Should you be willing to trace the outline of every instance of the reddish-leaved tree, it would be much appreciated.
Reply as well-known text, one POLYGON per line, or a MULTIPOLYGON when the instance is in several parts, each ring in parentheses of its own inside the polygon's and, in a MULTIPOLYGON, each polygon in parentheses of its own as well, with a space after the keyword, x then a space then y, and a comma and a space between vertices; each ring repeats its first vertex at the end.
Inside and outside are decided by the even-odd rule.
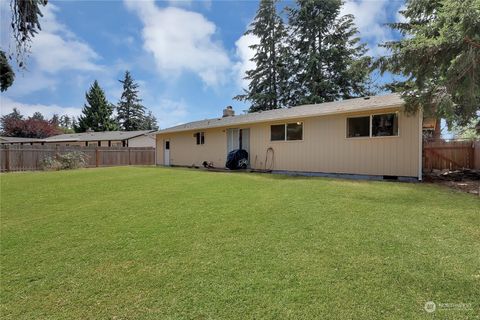
POLYGON ((2 130, 1 135, 6 136, 14 137, 35 138, 43 139, 51 136, 61 134, 63 133, 57 125, 52 121, 44 120, 31 117, 32 118, 24 119, 16 109, 12 113, 4 116, 0 119, 2 130))

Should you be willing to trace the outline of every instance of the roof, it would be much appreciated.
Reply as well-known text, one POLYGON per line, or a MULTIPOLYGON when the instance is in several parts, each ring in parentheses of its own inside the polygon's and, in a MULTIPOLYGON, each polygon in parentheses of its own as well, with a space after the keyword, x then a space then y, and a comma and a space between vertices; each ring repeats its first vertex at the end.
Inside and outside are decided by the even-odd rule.
POLYGON ((401 107, 404 103, 399 94, 387 94, 389 95, 365 97, 325 103, 317 104, 303 105, 295 107, 271 110, 220 118, 215 118, 192 122, 164 129, 156 132, 160 134, 165 133, 177 132, 239 125, 253 123, 300 118, 357 112, 360 111, 369 111, 391 107, 401 107))
POLYGON ((115 131, 93 132, 76 133, 68 134, 63 134, 50 137, 43 140, 43 141, 48 142, 75 141, 96 141, 119 140, 126 140, 147 134, 154 131, 150 130, 143 130, 141 131, 115 131))
POLYGON ((14 137, 12 137, 0 136, 0 143, 21 143, 36 142, 40 142, 44 141, 42 139, 32 138, 14 137))

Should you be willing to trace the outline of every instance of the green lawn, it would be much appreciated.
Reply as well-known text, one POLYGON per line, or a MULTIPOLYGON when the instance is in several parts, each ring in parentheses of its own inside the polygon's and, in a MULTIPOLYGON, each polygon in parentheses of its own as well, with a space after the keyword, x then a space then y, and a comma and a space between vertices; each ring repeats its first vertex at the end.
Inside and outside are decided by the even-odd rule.
POLYGON ((212 173, 195 170, 146 167, 122 167, 58 172, 15 173, 1 174, 1 315, 3 319, 346 319, 473 319, 480 317, 480 201, 477 197, 434 186, 409 183, 373 182, 234 173, 212 173), (425 301, 437 302, 437 310, 431 315, 424 310, 425 301), (449 307, 443 303, 467 305, 449 307))

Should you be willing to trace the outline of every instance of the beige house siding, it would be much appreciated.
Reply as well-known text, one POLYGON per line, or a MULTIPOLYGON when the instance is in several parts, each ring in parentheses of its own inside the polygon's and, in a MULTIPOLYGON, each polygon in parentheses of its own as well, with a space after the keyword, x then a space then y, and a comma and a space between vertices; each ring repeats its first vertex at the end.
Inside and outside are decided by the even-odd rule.
MULTIPOLYGON (((374 175, 386 175, 412 177, 417 177, 419 172, 420 128, 419 114, 408 117, 398 108, 389 108, 379 111, 342 114, 291 120, 286 122, 303 121, 303 141, 270 141, 270 125, 285 123, 281 121, 238 126, 237 128, 250 128, 250 166, 255 169, 265 169, 266 150, 270 147, 274 149, 274 164, 271 168, 271 159, 269 155, 267 169, 291 171, 374 175), (376 114, 399 111, 399 136, 393 137, 378 137, 346 138, 346 118, 352 116, 376 114)), ((200 130, 205 132, 205 145, 197 145, 193 134, 197 131, 157 134, 157 164, 163 164, 163 148, 165 140, 170 139, 170 164, 186 166, 195 165, 200 167, 203 161, 212 161, 216 167, 224 167, 226 159, 226 128, 200 130)))
POLYGON ((195 137, 193 136, 196 131, 192 131, 173 133, 162 135, 157 135, 157 164, 163 164, 164 157, 163 156, 165 141, 170 140, 170 164, 182 166, 201 166, 204 161, 211 161, 217 167, 224 167, 225 165, 227 149, 226 129, 222 128, 218 129, 214 129, 200 130, 205 133, 205 144, 197 146, 195 137))
POLYGON ((131 147, 155 147, 155 138, 149 135, 144 135, 136 137, 135 137, 128 140, 128 146, 131 147))
MULTIPOLYGON (((140 137, 136 137, 128 140, 128 147, 155 147, 155 140, 152 138, 144 136, 140 137)), ((99 142, 99 141, 91 141, 85 142, 87 141, 73 142, 57 142, 51 141, 53 142, 45 142, 45 144, 57 145, 64 146, 68 145, 71 146, 86 146, 87 142, 89 147, 97 147, 99 142)), ((111 140, 111 147, 119 147, 123 146, 123 141, 117 140, 111 140)), ((103 140, 100 141, 101 147, 109 147, 109 141, 103 140)))
POLYGON ((44 145, 55 146, 80 146, 84 147, 85 146, 85 142, 74 142, 76 141, 70 142, 66 142, 46 141, 45 140, 44 145))

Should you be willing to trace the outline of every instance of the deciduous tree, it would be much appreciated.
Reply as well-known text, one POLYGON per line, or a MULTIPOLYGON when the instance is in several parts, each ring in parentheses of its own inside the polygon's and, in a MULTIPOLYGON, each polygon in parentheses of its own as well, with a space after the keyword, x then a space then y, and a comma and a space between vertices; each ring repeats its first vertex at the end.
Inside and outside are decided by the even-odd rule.
POLYGON ((2 129, 2 135, 7 136, 14 137, 37 138, 45 138, 62 133, 57 126, 52 123, 52 120, 48 121, 43 118, 40 113, 26 119, 20 114, 16 108, 14 108, 12 113, 6 115, 0 118, 0 121, 2 129))

